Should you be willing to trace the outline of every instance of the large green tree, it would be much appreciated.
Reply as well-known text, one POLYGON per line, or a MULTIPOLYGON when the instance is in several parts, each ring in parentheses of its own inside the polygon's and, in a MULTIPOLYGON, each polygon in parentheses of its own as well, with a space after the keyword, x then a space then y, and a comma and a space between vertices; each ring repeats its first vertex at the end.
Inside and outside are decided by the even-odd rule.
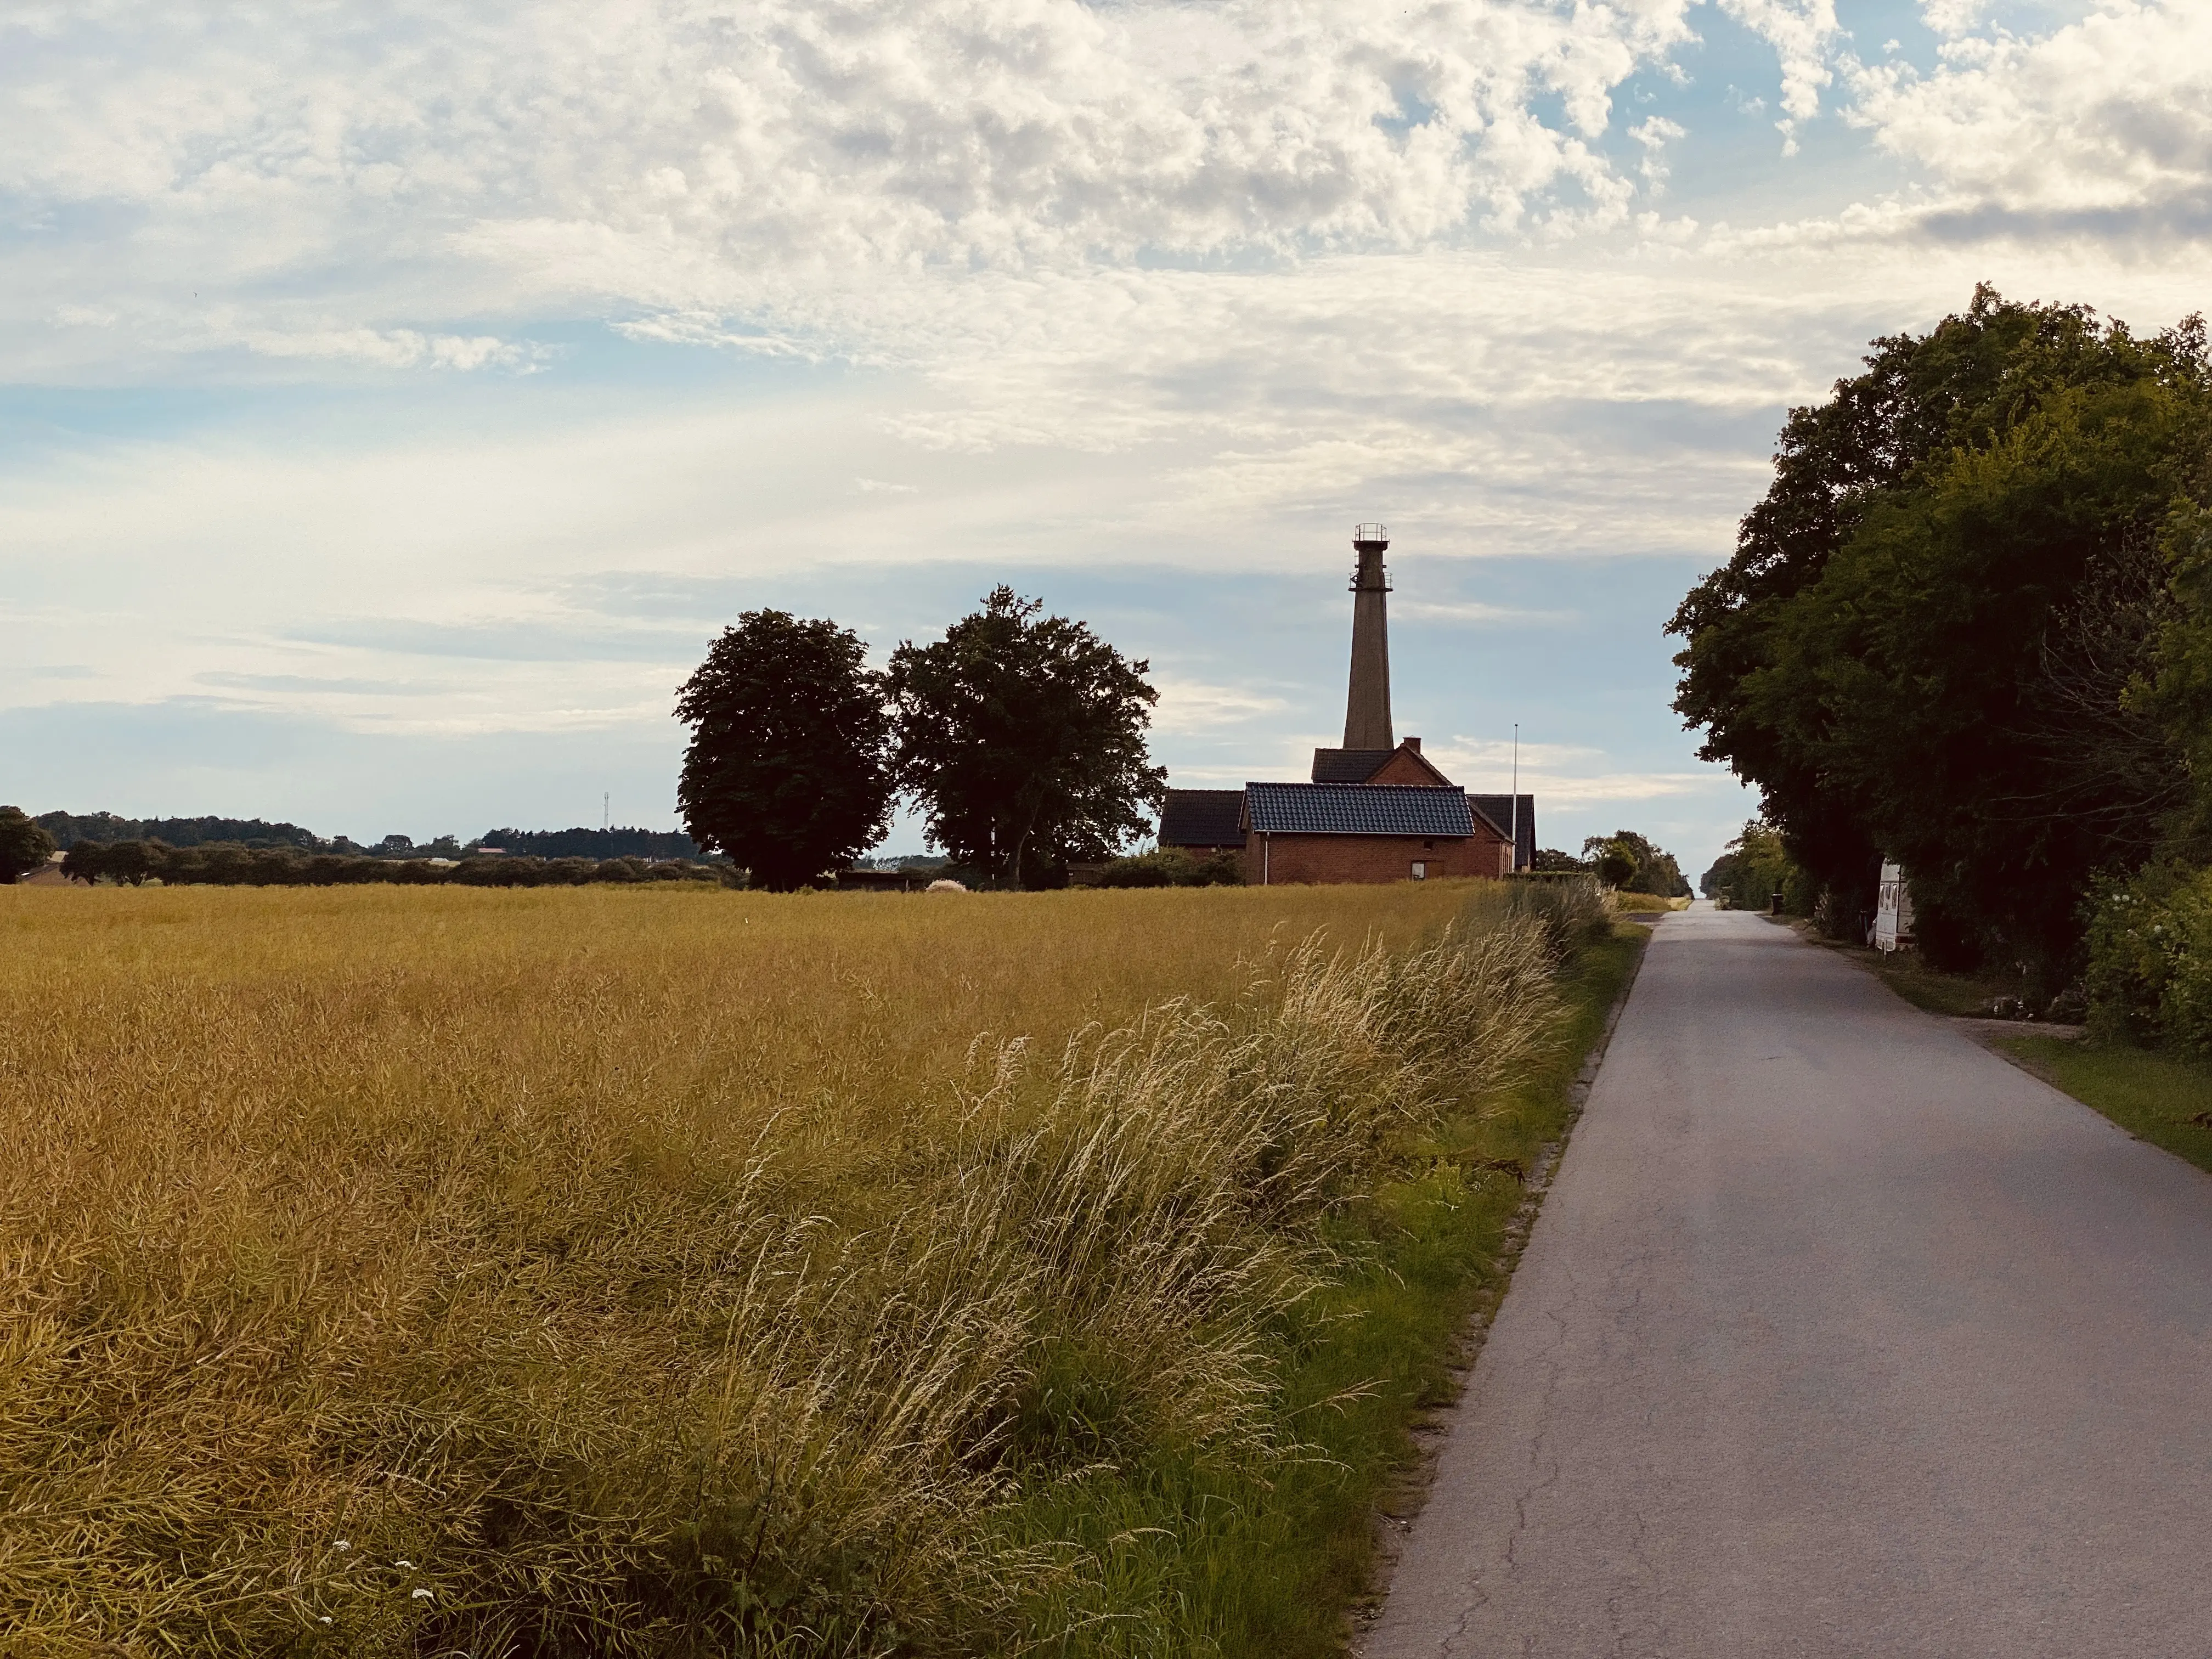
POLYGON ((996 878, 1030 886, 1055 880, 1069 861, 1109 858, 1144 834, 1165 789, 1165 770, 1150 764, 1146 738, 1156 690, 1146 682, 1147 662, 1132 662, 1079 622, 1042 615, 1042 605, 1001 586, 933 645, 901 644, 891 658, 887 681, 896 706, 899 781, 925 805, 929 837, 961 863, 996 878))
POLYGON ((1586 838, 1583 852, 1608 885, 1627 891, 1670 897, 1689 896, 1691 890, 1674 855, 1657 847, 1641 833, 1623 830, 1608 836, 1586 838))
POLYGON ((1983 287, 1968 309, 1923 335, 1877 340, 1865 374, 1838 383, 1828 404, 1793 411, 1779 443, 1773 485, 1743 521, 1735 557, 1689 593, 1669 627, 1685 638, 1677 711, 1707 732, 1704 751, 1755 784, 1791 858, 1826 890, 1829 918, 1847 932, 1870 909, 1881 857, 1897 858, 1910 872, 1922 938, 1942 960, 2021 966, 2049 985, 2073 971, 2085 888, 2095 869, 2131 866, 2148 854, 2187 787, 2170 726, 2130 699, 2172 603, 2155 556, 2159 529, 2180 503, 2203 499, 2212 410, 2203 325, 2195 319, 2148 341, 2081 307, 2015 305, 1983 287))
POLYGON ((887 830, 893 787, 888 763, 889 724, 881 678, 866 666, 866 646, 857 635, 827 620, 801 620, 778 610, 746 612, 711 646, 708 658, 680 690, 676 714, 693 728, 678 784, 678 805, 691 841, 745 866, 754 884, 781 890, 804 885, 878 842, 887 830))
POLYGON ((2134 678, 2124 699, 2127 716, 2169 734, 2184 763, 2188 782, 2188 799, 2166 821, 2166 855, 2195 866, 2212 865, 2212 512, 2194 500, 2177 505, 2160 536, 2159 552, 2168 585, 2155 618, 2157 637, 2149 667, 2134 678))
POLYGON ((19 808, 12 805, 0 805, 0 884, 14 884, 21 876, 46 864, 54 849, 54 842, 46 830, 19 808))

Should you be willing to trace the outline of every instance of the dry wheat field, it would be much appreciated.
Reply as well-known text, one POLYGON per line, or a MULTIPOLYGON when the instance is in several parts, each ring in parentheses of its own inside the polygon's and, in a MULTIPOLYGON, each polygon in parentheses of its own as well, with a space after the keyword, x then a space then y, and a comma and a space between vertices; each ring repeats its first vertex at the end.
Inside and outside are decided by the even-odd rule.
POLYGON ((1406 1138, 1507 1085, 1543 1051, 1557 1018, 1556 939, 1487 884, 915 896, 751 895, 714 890, 0 889, 0 1619, 10 1654, 444 1655, 1201 1652, 1234 1648, 1194 1626, 1159 1524, 1216 1475, 1258 1484, 1302 1455, 1278 1382, 1342 1255, 1328 1219, 1369 1189, 1406 1138))

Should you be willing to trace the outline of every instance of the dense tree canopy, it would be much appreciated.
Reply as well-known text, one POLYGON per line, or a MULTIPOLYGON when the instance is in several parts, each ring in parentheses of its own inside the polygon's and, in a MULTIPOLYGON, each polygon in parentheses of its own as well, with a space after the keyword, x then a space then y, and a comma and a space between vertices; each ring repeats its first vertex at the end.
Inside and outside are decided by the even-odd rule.
POLYGON ((587 857, 598 860, 635 858, 652 860, 695 860, 701 857, 701 850, 690 836, 677 831, 653 831, 635 827, 590 828, 531 831, 505 826, 486 830, 472 845, 549 859, 587 857))
POLYGON ((2212 512, 2195 500, 2177 503, 2160 536, 2159 549, 2169 582, 2154 617, 2157 635, 2149 665, 2130 684, 2124 699, 2128 720, 2169 735, 2182 760, 2190 790, 2182 806, 2166 819, 2166 855, 2197 865, 2212 864, 2212 512))
POLYGON ((1670 897, 1688 896, 1692 891, 1674 855, 1657 847, 1641 833, 1623 830, 1608 836, 1586 838, 1583 850, 1589 866, 1607 884, 1624 890, 1670 897))
POLYGON ((1071 861, 1108 858, 1143 834, 1165 790, 1165 772, 1150 764, 1145 738, 1157 692, 1146 681, 1147 662, 1130 662, 1079 622, 1040 615, 1042 605, 1001 586, 934 645, 901 644, 892 657, 887 681, 896 708, 899 781, 924 804, 930 838, 963 865, 1026 886, 1050 881, 1071 861))
POLYGON ((1984 287, 1967 310, 1925 335, 1877 340, 1865 374, 1838 383, 1830 403, 1793 412, 1781 436, 1772 487, 1743 521, 1736 556, 1689 593, 1669 627, 1684 638, 1677 711, 1707 733, 1704 752, 1756 784, 1791 857, 1823 888, 1839 932, 1870 910, 1880 858, 1894 857, 1910 872, 1922 938, 1942 959, 2017 963, 2046 981, 2072 971, 2086 884, 2099 867, 2131 867, 2150 853, 2188 789, 2174 728, 2127 689, 2148 667, 2173 605, 2159 558, 2160 531, 2178 508, 2203 499, 2212 419, 2203 328, 2195 320, 2148 341, 2081 307, 2014 305, 1984 287))
POLYGON ((690 837, 700 848, 723 853, 748 870, 754 884, 786 890, 811 882, 881 840, 888 827, 892 787, 887 753, 889 732, 881 678, 866 667, 866 647, 858 635, 826 620, 799 620, 781 611, 747 611, 712 645, 707 659, 680 690, 677 713, 694 728, 679 779, 678 805, 690 837))
POLYGON ((0 805, 0 884, 14 884, 21 876, 45 864, 55 848, 54 841, 46 829, 15 805, 0 805))
POLYGON ((169 847, 179 848, 217 842, 242 844, 250 847, 289 846, 312 852, 321 844, 313 832, 292 823, 214 817, 132 819, 102 811, 82 815, 56 811, 40 815, 37 821, 49 831, 58 847, 66 849, 82 841, 103 843, 158 840, 169 847))

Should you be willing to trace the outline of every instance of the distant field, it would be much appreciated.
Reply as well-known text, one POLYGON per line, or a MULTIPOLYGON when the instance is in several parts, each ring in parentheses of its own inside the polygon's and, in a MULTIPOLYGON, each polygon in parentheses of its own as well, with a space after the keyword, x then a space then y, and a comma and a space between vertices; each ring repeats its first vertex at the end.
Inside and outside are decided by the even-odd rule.
POLYGON ((1252 963, 1318 927, 1354 944, 1370 930, 1395 947, 1450 915, 1467 898, 1463 885, 1406 884, 1386 887, 1095 891, 1029 895, 752 895, 702 890, 114 889, 0 890, 0 1005, 14 1016, 8 1042, 34 1076, 62 1065, 75 1076, 70 1107, 173 1091, 180 1066, 201 1083, 192 1109, 211 1121, 258 1121, 270 1113, 484 1112, 513 1103, 714 1134, 750 1133, 773 1111, 836 1121, 908 1109, 915 1086, 957 1072, 978 1033, 1027 1037, 1048 1052, 1088 1022, 1121 1023, 1153 1000, 1234 996, 1252 963))
POLYGON ((0 890, 0 1199, 9 1334, 0 1351, 0 1620, 49 1652, 584 1653, 1231 1652, 1241 1646, 1147 1519, 1182 1511, 1160 1482, 1261 1497, 1271 1462, 1296 1456, 1279 1376, 1328 1333, 1311 1324, 1349 1213, 1405 1147, 1559 1066, 1560 1002, 1537 932, 1488 884, 928 896, 763 896, 708 890, 0 890))

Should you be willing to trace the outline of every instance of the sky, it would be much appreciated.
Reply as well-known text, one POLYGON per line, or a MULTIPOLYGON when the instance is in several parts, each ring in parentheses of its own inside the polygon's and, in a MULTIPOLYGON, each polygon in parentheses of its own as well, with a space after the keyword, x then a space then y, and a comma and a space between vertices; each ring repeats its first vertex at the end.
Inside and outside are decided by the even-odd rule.
MULTIPOLYGON (((1990 281, 2011 297, 2090 304, 2148 332, 2205 306, 2212 215, 2212 8, 2197 0, 390 0, 278 4, 11 0, 0 26, 0 797, 31 810, 271 817, 360 839, 614 822, 676 827, 674 690, 738 613, 765 605, 836 618, 887 652, 934 635, 1002 580, 1147 660, 1159 690, 1154 750, 1179 786, 1295 776, 1341 728, 1354 522, 1389 523, 1397 726, 1471 788, 1504 789, 1515 752, 1547 846, 1630 827, 1675 850, 1693 879, 1757 804, 1671 714, 1674 605, 1732 546, 1789 407, 1820 399, 1876 337, 1928 328, 1990 281)), ((886 850, 921 850, 907 816, 886 850)))

